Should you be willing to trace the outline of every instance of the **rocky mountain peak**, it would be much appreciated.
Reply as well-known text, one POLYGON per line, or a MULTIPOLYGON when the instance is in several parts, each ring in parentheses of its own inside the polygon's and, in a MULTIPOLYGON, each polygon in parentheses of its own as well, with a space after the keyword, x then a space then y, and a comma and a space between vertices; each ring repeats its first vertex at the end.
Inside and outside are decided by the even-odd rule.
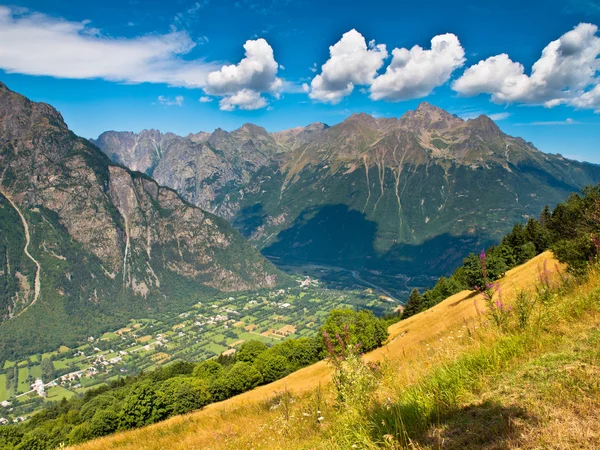
POLYGON ((497 125, 492 119, 485 115, 481 115, 476 118, 467 120, 467 124, 471 129, 480 133, 487 136, 501 136, 504 134, 497 125))
POLYGON ((61 114, 53 107, 45 103, 32 102, 23 96, 10 90, 4 83, 0 83, 0 140, 3 141, 21 137, 30 132, 32 128, 53 128, 59 130, 66 130, 68 129, 61 114))
POLYGON ((248 133, 250 134, 255 135, 269 136, 269 133, 263 127, 255 125, 251 123, 246 123, 243 125, 237 130, 235 131, 248 133))
POLYGON ((426 102, 421 102, 418 106, 416 110, 405 113, 400 119, 403 126, 416 130, 447 130, 461 125, 465 122, 457 116, 449 113, 441 108, 426 102))

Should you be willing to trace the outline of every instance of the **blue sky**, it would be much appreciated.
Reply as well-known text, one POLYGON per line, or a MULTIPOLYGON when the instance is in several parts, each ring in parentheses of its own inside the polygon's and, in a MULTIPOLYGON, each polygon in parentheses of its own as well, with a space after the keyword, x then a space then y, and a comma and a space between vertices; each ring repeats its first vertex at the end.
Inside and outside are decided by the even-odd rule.
POLYGON ((334 125, 356 111, 383 117, 399 116, 425 100, 466 118, 489 114, 507 134, 523 136, 542 150, 600 163, 600 32, 600 0, 471 2, 411 2, 389 1, 234 0, 168 1, 146 0, 87 2, 51 0, 18 0, 0 7, 0 81, 34 100, 48 102, 59 109, 72 129, 84 137, 95 137, 104 130, 133 130, 155 128, 180 134, 224 128, 230 130, 250 121, 274 131, 319 121, 334 125))

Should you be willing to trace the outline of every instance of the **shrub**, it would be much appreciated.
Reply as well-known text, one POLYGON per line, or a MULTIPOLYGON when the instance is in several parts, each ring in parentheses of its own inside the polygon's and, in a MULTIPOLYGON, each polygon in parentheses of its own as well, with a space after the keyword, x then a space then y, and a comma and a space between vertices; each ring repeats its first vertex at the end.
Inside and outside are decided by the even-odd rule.
POLYGON ((250 340, 250 341, 243 343, 240 347, 236 355, 237 361, 252 363, 260 354, 267 350, 267 345, 262 342, 254 340, 250 340))
MULTIPOLYGON (((369 351, 382 345, 388 335, 387 329, 383 323, 374 316, 372 312, 364 310, 357 312, 350 309, 339 309, 331 311, 320 331, 320 337, 322 353, 325 355, 327 350, 326 335, 333 337, 340 336, 344 333, 348 334, 349 344, 354 346, 358 344, 362 352, 369 351)), ((333 344, 335 347, 336 351, 341 351, 341 344, 336 340, 333 344)))

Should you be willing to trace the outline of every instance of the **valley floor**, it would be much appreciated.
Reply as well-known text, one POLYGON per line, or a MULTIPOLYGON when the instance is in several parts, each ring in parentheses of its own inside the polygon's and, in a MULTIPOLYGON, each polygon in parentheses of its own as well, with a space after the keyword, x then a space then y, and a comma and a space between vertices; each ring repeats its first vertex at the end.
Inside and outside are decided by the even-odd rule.
POLYGON ((366 355, 365 360, 380 362, 382 375, 378 388, 360 405, 339 405, 334 401, 330 366, 322 362, 298 371, 283 379, 191 414, 176 417, 149 427, 118 434, 81 445, 80 450, 125 448, 143 450, 173 449, 330 448, 479 448, 484 449, 535 448, 600 448, 600 274, 597 270, 581 285, 556 272, 564 272, 548 252, 507 273, 501 283, 502 301, 512 305, 521 289, 539 290, 539 277, 550 271, 557 287, 530 318, 531 325, 523 332, 504 332, 490 324, 480 296, 467 291, 454 295, 435 307, 390 327, 390 337, 387 345, 366 355))

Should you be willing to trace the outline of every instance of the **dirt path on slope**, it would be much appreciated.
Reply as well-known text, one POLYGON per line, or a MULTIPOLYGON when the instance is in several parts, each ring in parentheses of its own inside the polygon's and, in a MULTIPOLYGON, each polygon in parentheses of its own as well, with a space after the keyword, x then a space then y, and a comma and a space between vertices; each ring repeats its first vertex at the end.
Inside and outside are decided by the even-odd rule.
POLYGON ((20 218, 25 232, 25 236, 26 242, 24 248, 24 252, 26 255, 37 267, 34 284, 34 300, 14 317, 17 317, 27 310, 31 306, 36 303, 40 293, 41 287, 40 275, 41 271, 41 266, 39 262, 29 253, 30 236, 28 224, 24 216, 21 211, 14 202, 8 194, 0 187, 0 192, 9 202, 18 214, 20 218))

